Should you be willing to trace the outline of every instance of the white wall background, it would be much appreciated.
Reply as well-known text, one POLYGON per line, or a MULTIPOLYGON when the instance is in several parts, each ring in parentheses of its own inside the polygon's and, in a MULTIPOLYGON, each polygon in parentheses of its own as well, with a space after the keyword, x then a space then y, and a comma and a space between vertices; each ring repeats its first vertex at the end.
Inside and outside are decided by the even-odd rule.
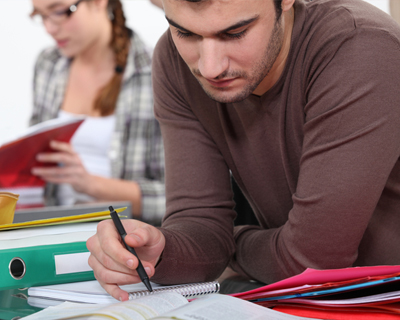
MULTIPOLYGON (((0 14, 0 132, 0 142, 7 140, 24 131, 27 126, 32 104, 32 96, 31 91, 34 63, 39 52, 44 48, 53 44, 52 40, 45 32, 43 27, 33 24, 28 16, 32 9, 31 0, 0 0, 1 9, 0 14)), ((128 25, 138 33, 149 46, 154 47, 160 35, 166 30, 167 26, 162 10, 154 6, 147 0, 122 0, 128 25)), ((365 0, 388 13, 389 9, 388 0, 365 0)))

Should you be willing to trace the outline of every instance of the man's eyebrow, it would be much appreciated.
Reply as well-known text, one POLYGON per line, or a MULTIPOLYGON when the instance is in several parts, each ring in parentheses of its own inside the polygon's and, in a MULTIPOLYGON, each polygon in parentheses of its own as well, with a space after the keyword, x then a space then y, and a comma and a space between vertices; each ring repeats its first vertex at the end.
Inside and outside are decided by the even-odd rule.
POLYGON ((226 33, 228 32, 242 27, 250 24, 255 21, 259 19, 259 15, 256 15, 255 17, 245 20, 240 21, 237 23, 217 33, 220 34, 226 33))
MULTIPOLYGON (((248 19, 240 21, 237 23, 227 28, 217 32, 216 34, 218 35, 223 34, 228 32, 242 27, 250 24, 255 21, 259 19, 259 15, 256 15, 255 17, 248 19)), ((165 17, 169 24, 187 33, 191 33, 194 34, 194 33, 181 26, 175 22, 171 19, 165 16, 165 17)))
POLYGON ((169 24, 183 31, 188 33, 192 33, 192 32, 184 28, 175 22, 171 19, 169 19, 166 15, 165 17, 169 24))

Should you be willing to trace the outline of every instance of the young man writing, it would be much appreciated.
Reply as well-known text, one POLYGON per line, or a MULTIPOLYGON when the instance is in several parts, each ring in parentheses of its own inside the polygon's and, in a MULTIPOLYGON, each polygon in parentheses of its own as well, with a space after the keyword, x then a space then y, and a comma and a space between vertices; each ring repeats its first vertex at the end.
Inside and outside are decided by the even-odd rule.
MULTIPOLYGON (((167 210, 162 228, 157 229, 136 221, 130 221, 125 224, 128 234, 125 241, 135 248, 153 281, 164 283, 203 281, 217 278, 228 264, 236 271, 257 280, 268 283, 302 272, 306 268, 337 268, 357 265, 400 264, 400 255, 396 247, 400 237, 400 107, 400 96, 397 92, 400 75, 400 28, 390 17, 364 2, 356 0, 319 0, 309 1, 281 0, 164 0, 163 5, 170 28, 159 41, 153 60, 153 81, 155 96, 155 112, 161 126, 165 146, 167 210), (234 214, 230 182, 230 171, 252 205, 260 226, 233 227, 234 214)), ((111 223, 99 223, 98 234, 88 241, 88 247, 92 254, 89 262, 102 286, 116 298, 127 299, 127 294, 118 285, 140 281, 135 271, 138 261, 123 248, 111 223)))

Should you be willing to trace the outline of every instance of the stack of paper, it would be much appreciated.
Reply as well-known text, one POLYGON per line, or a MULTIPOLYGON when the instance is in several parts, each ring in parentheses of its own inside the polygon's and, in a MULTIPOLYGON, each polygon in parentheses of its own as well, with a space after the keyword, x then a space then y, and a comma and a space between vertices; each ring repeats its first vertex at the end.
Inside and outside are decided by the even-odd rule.
POLYGON ((318 318, 341 319, 375 319, 379 314, 384 315, 385 319, 400 318, 400 266, 375 266, 371 267, 361 267, 327 270, 320 270, 308 269, 301 274, 273 284, 242 293, 234 294, 233 296, 282 311, 297 315, 318 318))

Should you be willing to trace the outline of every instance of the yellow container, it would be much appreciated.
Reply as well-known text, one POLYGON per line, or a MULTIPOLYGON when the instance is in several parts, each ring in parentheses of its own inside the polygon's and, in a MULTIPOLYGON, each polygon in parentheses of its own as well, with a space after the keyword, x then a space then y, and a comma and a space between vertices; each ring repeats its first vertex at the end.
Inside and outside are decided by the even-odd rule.
POLYGON ((19 196, 20 195, 9 192, 0 192, 0 225, 5 224, 9 224, 13 223, 14 215, 16 206, 19 196))

